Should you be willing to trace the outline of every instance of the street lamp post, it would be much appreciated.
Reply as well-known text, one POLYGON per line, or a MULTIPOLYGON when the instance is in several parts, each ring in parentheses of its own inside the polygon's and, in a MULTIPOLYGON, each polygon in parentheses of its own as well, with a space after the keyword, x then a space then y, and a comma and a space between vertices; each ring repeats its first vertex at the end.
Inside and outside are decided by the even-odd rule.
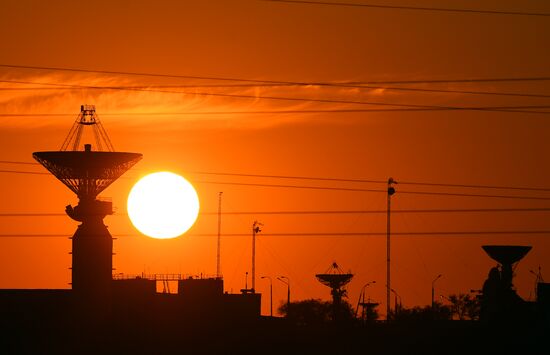
POLYGON ((270 316, 273 317, 273 297, 272 290, 273 292, 272 283, 272 278, 268 276, 261 276, 261 279, 269 279, 270 285, 270 316))
POLYGON ((440 274, 432 281, 431 294, 431 304, 432 310, 434 309, 435 305, 435 283, 438 279, 442 277, 442 274, 440 274))
POLYGON ((287 311, 288 313, 288 308, 290 305, 290 280, 288 277, 284 276, 279 276, 281 277, 277 277, 277 279, 287 285, 287 311))
POLYGON ((395 296, 395 314, 396 316, 401 307, 402 303, 402 299, 400 295, 392 288, 390 288, 390 290, 395 296), (398 304, 398 300, 399 298, 399 302, 398 304))

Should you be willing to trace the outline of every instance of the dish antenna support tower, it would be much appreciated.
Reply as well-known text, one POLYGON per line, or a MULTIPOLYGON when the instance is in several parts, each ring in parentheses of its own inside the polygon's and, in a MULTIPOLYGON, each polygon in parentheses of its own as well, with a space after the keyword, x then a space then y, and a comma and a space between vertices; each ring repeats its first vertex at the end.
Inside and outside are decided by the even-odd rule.
POLYGON ((350 273, 345 273, 341 270, 336 262, 333 262, 332 264, 326 272, 322 274, 316 274, 316 277, 319 282, 328 287, 331 288, 331 293, 333 301, 333 320, 337 322, 340 318, 339 316, 340 314, 342 297, 347 293, 343 287, 350 282, 354 275, 350 273))
POLYGON ((112 277, 112 255, 113 239, 103 221, 105 216, 113 214, 112 202, 98 199, 98 195, 141 159, 143 154, 136 153, 116 152, 97 116, 93 105, 81 105, 81 111, 63 144, 60 151, 48 151, 34 152, 33 157, 58 179, 77 195, 79 202, 75 207, 70 205, 66 206, 66 213, 73 219, 81 223, 72 237, 72 291, 80 300, 84 300, 92 313, 93 305, 101 305, 110 300, 112 277), (84 143, 82 151, 80 144, 84 132, 91 128, 97 149, 93 152, 91 143, 84 143))

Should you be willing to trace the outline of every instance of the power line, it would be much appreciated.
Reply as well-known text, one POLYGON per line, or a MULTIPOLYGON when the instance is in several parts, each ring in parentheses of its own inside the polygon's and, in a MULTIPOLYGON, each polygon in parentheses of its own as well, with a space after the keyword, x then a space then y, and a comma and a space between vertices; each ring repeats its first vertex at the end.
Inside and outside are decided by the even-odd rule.
MULTIPOLYGON (((511 106, 489 107, 460 107, 456 106, 447 108, 411 108, 377 109, 333 109, 311 110, 306 109, 292 110, 267 110, 245 111, 200 111, 178 112, 119 113, 102 113, 102 116, 144 116, 148 117, 163 116, 186 116, 209 115, 246 115, 287 114, 307 114, 330 113, 358 113, 395 112, 413 112, 446 111, 480 111, 514 113, 541 114, 549 114, 550 111, 535 111, 531 109, 549 109, 549 105, 537 106, 511 106)), ((0 113, 0 117, 72 117, 76 115, 71 113, 0 113)), ((311 101, 308 98, 303 101, 311 101)))
MULTIPOLYGON (((549 94, 536 94, 512 92, 483 91, 469 90, 433 89, 405 87, 361 85, 322 83, 324 85, 319 85, 319 83, 306 84, 298 83, 294 84, 276 83, 268 84, 258 83, 256 84, 236 84, 214 85, 199 84, 193 85, 156 85, 126 86, 92 87, 90 89, 108 90, 141 89, 191 88, 231 88, 254 87, 270 87, 293 86, 300 86, 304 87, 315 86, 343 88, 366 89, 375 90, 384 89, 382 90, 432 93, 459 94, 493 96, 518 97, 541 98, 550 98, 549 94)), ((46 90, 72 90, 75 88, 65 87, 33 87, 29 88, 19 87, 0 87, 0 91, 23 91, 46 90)))
POLYGON ((329 181, 336 182, 368 183, 387 184, 387 180, 361 179, 349 179, 339 178, 317 177, 298 176, 280 175, 251 174, 232 173, 210 172, 205 172, 202 171, 198 172, 192 172, 193 174, 206 175, 230 176, 243 177, 270 178, 280 179, 303 180, 329 181))
POLYGON ((528 12, 493 10, 462 9, 458 8, 421 7, 411 6, 384 5, 360 3, 348 3, 320 1, 287 0, 259 0, 266 2, 274 2, 290 4, 311 5, 322 5, 331 6, 350 7, 373 8, 400 10, 425 11, 432 12, 462 13, 477 14, 500 15, 531 16, 549 17, 550 13, 528 12))
MULTIPOLYGON (((186 84, 164 85, 150 84, 152 85, 119 85, 106 87, 106 88, 127 89, 140 89, 151 88, 159 89, 192 88, 244 88, 267 87, 296 86, 301 86, 298 84, 279 84, 275 83, 271 84, 257 83, 252 83, 248 84, 186 84)), ((22 91, 45 90, 71 90, 71 88, 55 87, 0 87, 0 91, 22 91)), ((357 85, 353 85, 359 88, 363 86, 357 85)), ((301 85, 305 87, 310 85, 301 85)))
POLYGON ((459 193, 439 192, 417 191, 410 191, 398 190, 395 194, 412 194, 423 195, 446 196, 451 196, 474 197, 498 198, 509 199, 513 199, 534 200, 550 200, 550 197, 521 196, 499 195, 477 194, 459 193))
MULTIPOLYGON (((248 174, 236 173, 206 172, 196 172, 190 171, 189 174, 205 175, 228 176, 246 177, 269 178, 299 180, 324 181, 339 182, 364 183, 387 184, 386 180, 360 179, 328 178, 320 177, 293 176, 277 175, 248 174)), ((466 184, 435 183, 425 182, 409 182, 405 181, 399 184, 404 185, 434 186, 441 187, 472 188, 510 190, 540 191, 549 192, 550 188, 530 187, 505 186, 466 184)), ((49 175, 49 173, 43 172, 15 171, 16 170, 0 170, 0 173, 15 173, 24 174, 49 175)), ((40 165, 38 163, 0 160, 0 163, 11 164, 40 165)), ((252 184, 253 186, 290 187, 298 187, 309 188, 308 186, 281 185, 263 184, 252 184)), ((457 195, 453 193, 434 192, 400 191, 398 192, 409 193, 457 195)), ((352 189, 351 187, 351 191, 362 191, 381 192, 386 190, 352 189)), ((228 184, 249 184, 247 183, 203 182, 202 182, 203 183, 228 184)), ((457 194, 461 196, 470 196, 474 197, 481 196, 487 196, 489 195, 467 194, 457 194)), ((339 189, 350 190, 349 188, 338 188, 326 187, 330 189, 339 189)), ((316 186, 311 188, 326 188, 324 187, 316 186)), ((507 196, 513 198, 519 196, 507 196)))
MULTIPOLYGON (((426 236, 449 235, 499 235, 522 234, 550 234, 550 230, 519 230, 517 231, 452 231, 420 232, 392 232, 392 236, 426 236)), ((311 237, 319 236, 317 237, 330 236, 350 237, 357 236, 386 236, 386 232, 344 232, 340 233, 336 232, 299 232, 293 233, 262 233, 262 236, 267 237, 281 237, 285 236, 306 237, 313 236, 311 237)), ((248 237, 250 234, 240 234, 236 233, 234 234, 228 233, 223 236, 236 236, 248 237)), ((195 234, 192 236, 202 236, 206 237, 217 236, 216 234, 195 234)))
MULTIPOLYGON (((387 180, 342 178, 326 177, 320 177, 293 175, 258 174, 240 173, 209 172, 201 171, 188 171, 187 174, 226 176, 266 178, 300 180, 323 181, 339 182, 362 183, 387 184, 387 180)), ((400 181, 399 185, 405 185, 433 186, 442 187, 471 188, 490 189, 540 191, 550 192, 550 188, 534 187, 524 187, 505 185, 493 185, 471 184, 436 183, 429 182, 400 181)), ((0 164, 16 164, 42 166, 39 163, 7 160, 0 160, 0 164)))
POLYGON ((540 191, 544 191, 549 192, 550 188, 527 187, 507 186, 500 185, 500 186, 491 185, 469 184, 460 184, 440 183, 418 182, 399 181, 399 184, 406 185, 430 186, 439 187, 445 187, 468 188, 493 189, 512 190, 540 191))
MULTIPOLYGON (((250 115, 285 114, 311 114, 334 113, 366 113, 389 112, 407 112, 452 111, 479 111, 536 114, 549 114, 550 111, 535 111, 531 109, 549 109, 550 105, 542 106, 512 106, 490 107, 464 107, 434 108, 406 108, 384 109, 332 109, 310 110, 306 109, 292 110, 267 110, 245 111, 200 111, 178 112, 159 112, 137 113, 102 113, 102 116, 144 116, 148 117, 163 116, 186 116, 209 115, 250 115)), ((65 113, 0 113, 0 117, 71 117, 75 114, 65 113)), ((311 101, 308 98, 303 101, 311 101)))
MULTIPOLYGON (((295 185, 270 184, 248 183, 226 182, 202 181, 195 181, 195 183, 199 183, 223 185, 244 186, 264 187, 273 188, 290 188, 301 189, 324 190, 344 191, 355 192, 372 192, 387 193, 387 190, 377 189, 352 188, 336 187, 330 187, 295 185)), ((396 194, 411 194, 422 195, 445 196, 468 197, 500 198, 507 199, 536 200, 542 200, 549 201, 550 197, 521 196, 501 195, 479 194, 456 193, 442 192, 414 191, 397 190, 396 194)))
POLYGON ((542 94, 515 93, 504 92, 486 91, 462 90, 438 89, 410 88, 412 87, 396 87, 380 86, 362 85, 355 88, 365 88, 374 90, 379 89, 395 91, 409 91, 416 92, 439 93, 466 94, 473 95, 477 95, 517 97, 549 98, 550 98, 550 95, 542 94))
MULTIPOLYGON (((67 216, 67 214, 63 213, 0 213, 0 217, 50 217, 67 216)), ((117 212, 117 215, 126 215, 124 214, 118 214, 117 212)))
MULTIPOLYGON (((226 211, 220 214, 225 215, 310 215, 343 214, 385 214, 388 210, 308 210, 298 211, 226 211)), ((550 211, 550 207, 546 208, 498 208, 442 209, 410 209, 392 210, 392 214, 395 213, 417 214, 422 213, 494 213, 523 212, 546 212, 550 211)), ((0 217, 63 217, 68 216, 64 213, 0 213, 0 217)), ((199 212, 200 215, 218 215, 218 212, 199 212)), ((114 216, 126 216, 128 213, 115 213, 114 216)))
MULTIPOLYGON (((387 193, 387 191, 383 189, 374 189, 356 188, 338 187, 316 186, 297 185, 275 184, 250 183, 234 182, 202 181, 197 180, 193 183, 204 184, 226 185, 239 186, 251 186, 256 187, 279 188, 305 189, 318 190, 346 191, 353 192, 370 192, 387 193)), ((427 195, 442 196, 480 197, 489 198, 517 199, 528 200, 550 200, 550 197, 526 196, 502 195, 480 194, 459 193, 443 192, 415 191, 399 190, 396 193, 405 194, 427 195)), ((33 175, 51 175, 51 174, 43 172, 13 171, 15 170, 0 170, 0 173, 35 174, 33 175)))
POLYGON ((220 185, 246 186, 260 187, 277 188, 288 188, 301 189, 324 190, 342 191, 357 192, 386 192, 386 190, 378 189, 351 188, 339 187, 313 186, 297 185, 275 184, 248 183, 230 182, 201 181, 200 181, 195 181, 195 183, 213 184, 220 185))
MULTIPOLYGON (((205 175, 226 176, 247 177, 266 178, 300 180, 323 181, 339 182, 362 183, 387 184, 387 180, 363 179, 342 178, 287 175, 261 174, 235 173, 212 172, 196 171, 188 171, 189 174, 205 175)), ((420 182, 406 181, 400 181, 399 185, 405 185, 433 186, 442 187, 471 188, 490 189, 513 190, 540 191, 550 192, 550 188, 534 187, 524 187, 504 185, 461 184, 445 183, 420 182)), ((0 160, 0 164, 16 164, 42 166, 38 163, 7 160, 0 160)))
POLYGON ((126 89, 115 87, 97 86, 55 83, 21 81, 9 80, 0 80, 0 82, 35 84, 68 87, 84 89, 103 89, 128 91, 149 92, 164 93, 190 95, 224 97, 250 99, 261 99, 285 101, 297 101, 316 102, 327 103, 350 104, 364 105, 385 106, 392 106, 412 108, 433 109, 448 109, 451 107, 443 106, 437 106, 409 104, 371 102, 346 100, 326 99, 315 99, 291 97, 267 96, 252 95, 204 92, 193 92, 149 89, 148 88, 142 89, 126 89))
MULTIPOLYGON (((358 192, 367 192, 386 193, 386 190, 378 189, 353 188, 337 187, 315 186, 296 185, 274 184, 247 183, 231 182, 205 181, 194 181, 194 183, 203 184, 225 185, 238 186, 248 186, 255 187, 276 188, 304 189, 315 190, 339 191, 358 192)), ((456 193, 440 192, 416 191, 399 190, 398 193, 405 194, 427 195, 440 196, 472 197, 495 198, 529 200, 542 200, 546 201, 550 200, 550 197, 521 196, 501 195, 477 194, 456 193)), ((0 170, 0 173, 16 173, 23 174, 46 175, 52 175, 47 173, 0 170)))
MULTIPOLYGON (((376 110, 372 109, 367 111, 333 110, 333 112, 371 112, 394 111, 440 111, 438 110, 479 111, 509 112, 538 114, 547 112, 527 111, 530 109, 549 109, 549 105, 505 106, 483 107, 424 105, 381 102, 359 101, 331 99, 317 99, 298 97, 291 97, 269 96, 238 94, 203 92, 197 92, 175 91, 151 89, 125 89, 116 87, 96 86, 69 84, 53 83, 6 80, 0 80, 1 82, 48 85, 55 86, 70 87, 82 89, 102 89, 127 91, 150 92, 188 95, 209 96, 248 99, 259 100, 257 99, 284 101, 317 102, 322 103, 382 106, 386 107, 390 106, 407 108, 405 110, 393 109, 376 110)), ((294 113, 296 112, 282 111, 286 113, 294 113)), ((330 111, 320 111, 324 113, 330 111)), ((299 110, 300 113, 305 111, 299 110)))
POLYGON ((256 83, 273 84, 292 84, 292 82, 286 82, 266 80, 247 79, 226 77, 197 76, 191 75, 178 75, 172 74, 152 73, 136 72, 118 71, 98 70, 94 70, 82 68, 53 67, 41 66, 28 66, 8 64, 0 64, 0 67, 8 68, 23 69, 43 70, 58 71, 79 72, 87 73, 106 74, 123 75, 134 76, 155 77, 185 79, 212 80, 256 83))
MULTIPOLYGON (((298 176, 270 175, 233 173, 209 172, 187 172, 191 174, 204 175, 229 176, 246 177, 269 178, 282 179, 301 180, 322 181, 341 182, 386 184, 387 180, 357 179, 331 178, 298 176)), ((399 183, 402 185, 436 186, 441 187, 477 188, 490 189, 504 189, 517 190, 540 191, 550 191, 550 188, 521 187, 511 186, 478 185, 472 184, 458 184, 440 183, 418 182, 409 182, 405 181, 399 183)), ((39 163, 0 160, 0 163, 9 164, 40 165, 39 163)), ((8 171, 12 173, 17 171, 8 171)), ((44 175, 48 173, 40 173, 44 175)))
MULTIPOLYGON (((311 180, 324 181, 341 182, 364 183, 387 184, 387 180, 361 179, 337 178, 318 177, 296 176, 274 175, 248 174, 231 173, 211 172, 190 172, 191 174, 210 175, 228 176, 247 177, 270 178, 284 179, 301 180, 311 180)), ((468 188, 501 189, 505 190, 508 189, 517 190, 540 191, 546 191, 550 192, 550 188, 527 187, 486 185, 466 184, 435 183, 423 182, 415 182, 399 181, 399 185, 417 185, 432 186, 449 187, 468 188)))
MULTIPOLYGON (((294 176, 268 175, 248 174, 225 173, 191 172, 194 174, 204 174, 213 175, 230 176, 251 177, 274 178, 286 179, 305 180, 331 181, 340 182, 365 183, 370 183, 387 184, 387 180, 377 180, 355 179, 325 178, 294 176)), ((509 186, 472 185, 462 184, 425 183, 417 182, 400 182, 400 184, 419 185, 431 186, 450 187, 478 188, 493 189, 509 189, 518 190, 541 191, 550 191, 550 188, 517 187, 509 186)), ((404 192, 407 193, 416 193, 414 192, 404 192)), ((378 191, 386 191, 384 190, 375 190, 378 191)))
POLYGON ((261 80, 255 79, 207 76, 198 76, 180 75, 156 73, 95 70, 80 68, 55 67, 37 66, 29 66, 6 64, 0 64, 0 67, 20 69, 28 69, 58 71, 81 72, 89 73, 122 75, 133 76, 158 77, 170 78, 228 81, 267 84, 288 85, 323 86, 347 87, 347 85, 368 84, 419 84, 442 83, 469 83, 492 82, 507 82, 530 81, 546 81, 550 80, 550 76, 520 77, 502 78, 482 78, 460 79, 431 79, 409 80, 380 80, 355 82, 351 84, 347 83, 308 82, 294 81, 261 80))
MULTIPOLYGON (((545 212, 550 211, 550 207, 545 208, 480 208, 458 209, 402 209, 392 210, 391 213, 449 213, 467 213, 512 212, 545 212)), ((299 211, 230 211, 222 212, 222 214, 229 215, 274 215, 313 214, 383 214, 387 213, 387 210, 321 210, 299 211)), ((217 215, 217 212, 200 212, 204 215, 217 215)))
POLYGON ((546 76, 540 76, 538 77, 513 77, 491 78, 482 78, 460 79, 429 79, 407 80, 394 80, 364 81, 358 83, 369 84, 434 84, 457 83, 482 83, 505 82, 514 82, 537 81, 546 81, 550 80, 550 77, 546 76))
MULTIPOLYGON (((490 235, 535 235, 550 234, 550 230, 526 230, 504 231, 494 231, 433 231, 411 232, 392 232, 392 236, 462 236, 475 235, 479 236, 490 235)), ((340 233, 336 232, 287 232, 283 233, 261 233, 265 237, 351 237, 374 236, 385 236, 387 232, 344 232, 340 233)), ((72 237, 72 234, 0 234, 0 237, 66 237, 72 237)), ((194 233, 184 235, 190 237, 217 237, 217 234, 201 233, 194 233)), ((223 237, 249 237, 249 234, 235 233, 224 233, 223 237)), ((117 234, 113 237, 129 237, 144 236, 140 234, 117 234)))
POLYGON ((23 174, 41 175, 51 175, 50 173, 42 172, 36 172, 24 171, 6 170, 0 170, 0 173, 6 173, 23 174))
POLYGON ((14 161, 8 160, 0 160, 0 164, 8 164, 25 165, 34 165, 38 166, 40 165, 39 163, 31 162, 14 161))
MULTIPOLYGON (((276 188, 291 188, 304 189, 327 190, 343 191, 364 192, 385 192, 385 190, 377 189, 348 188, 338 187, 309 186, 297 185, 268 184, 252 183, 225 182, 205 181, 194 181, 194 183, 226 185, 243 186, 265 187, 276 188)), ((35 175, 51 175, 50 173, 42 172, 16 171, 14 170, 0 170, 0 173, 32 174, 35 175)))

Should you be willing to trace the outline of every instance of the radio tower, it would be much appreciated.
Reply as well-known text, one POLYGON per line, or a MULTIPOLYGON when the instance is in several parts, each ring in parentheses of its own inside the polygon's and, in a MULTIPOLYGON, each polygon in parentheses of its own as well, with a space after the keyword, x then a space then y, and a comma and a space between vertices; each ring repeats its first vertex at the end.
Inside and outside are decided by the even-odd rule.
POLYGON ((142 158, 142 154, 132 153, 114 152, 113 146, 97 116, 93 105, 81 105, 81 111, 63 144, 60 151, 45 151, 33 153, 33 157, 58 179, 77 195, 79 202, 75 207, 70 205, 66 206, 66 213, 73 219, 81 223, 72 237, 72 288, 74 295, 92 309, 94 305, 103 305, 110 300, 112 276, 112 237, 103 222, 104 216, 113 214, 112 202, 98 199, 98 195, 142 158), (84 133, 91 131, 96 150, 92 150, 92 142, 80 143, 84 133))

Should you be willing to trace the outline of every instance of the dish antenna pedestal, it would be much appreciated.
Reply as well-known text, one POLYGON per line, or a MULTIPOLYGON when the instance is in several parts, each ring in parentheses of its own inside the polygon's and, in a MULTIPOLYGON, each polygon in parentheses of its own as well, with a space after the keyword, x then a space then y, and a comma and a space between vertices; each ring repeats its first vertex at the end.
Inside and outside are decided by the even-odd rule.
POLYGON ((99 302, 110 299, 110 295, 112 276, 112 237, 103 221, 104 217, 113 213, 112 202, 98 199, 98 195, 141 159, 143 155, 136 153, 115 152, 111 143, 95 112, 95 107, 90 105, 82 105, 81 111, 63 144, 60 151, 45 151, 33 153, 33 157, 58 179, 77 195, 79 202, 75 207, 68 205, 65 212, 73 219, 81 222, 72 238, 72 287, 74 294, 91 302, 99 302), (81 149, 80 142, 87 128, 92 130, 96 146, 100 151, 92 151, 92 144, 84 144, 81 149))

